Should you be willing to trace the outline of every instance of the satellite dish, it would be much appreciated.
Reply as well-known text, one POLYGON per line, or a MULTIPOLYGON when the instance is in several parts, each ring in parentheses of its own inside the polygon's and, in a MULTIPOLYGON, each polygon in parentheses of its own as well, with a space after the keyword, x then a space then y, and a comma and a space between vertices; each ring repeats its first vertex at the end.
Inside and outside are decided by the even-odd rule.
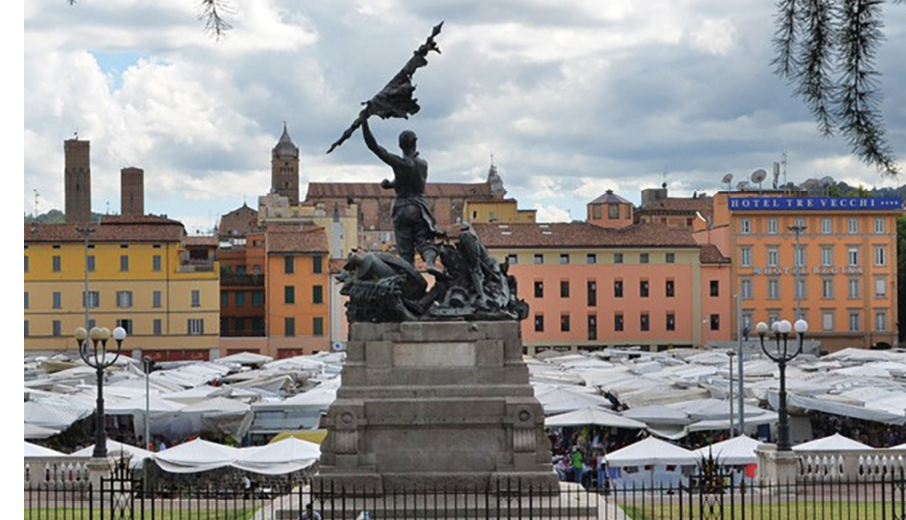
POLYGON ((833 178, 829 176, 824 176, 821 180, 822 185, 827 186, 831 186, 835 184, 835 182, 833 178))
POLYGON ((767 176, 767 172, 763 169, 757 169, 751 176, 751 181, 754 183, 761 183, 765 180, 767 176))
POLYGON ((728 191, 730 190, 730 186, 733 179, 733 177, 732 173, 727 173, 722 179, 722 183, 726 184, 727 186, 728 191))
POLYGON ((748 187, 748 182, 744 181, 740 181, 742 182, 737 183, 736 187, 738 191, 743 191, 747 189, 748 187))

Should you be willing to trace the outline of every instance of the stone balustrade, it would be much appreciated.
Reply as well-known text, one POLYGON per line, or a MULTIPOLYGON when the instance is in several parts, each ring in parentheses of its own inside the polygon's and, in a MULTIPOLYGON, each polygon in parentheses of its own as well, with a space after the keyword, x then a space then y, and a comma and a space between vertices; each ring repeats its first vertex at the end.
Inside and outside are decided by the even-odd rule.
POLYGON ((797 477, 798 481, 815 482, 827 482, 843 480, 850 481, 879 480, 895 475, 899 476, 906 472, 906 449, 868 449, 860 450, 835 452, 821 451, 795 451, 798 461, 798 470, 797 477))
POLYGON ((55 487, 62 487, 84 485, 90 481, 90 471, 89 467, 90 457, 83 457, 64 456, 58 457, 24 458, 24 487, 46 486, 55 487))
POLYGON ((89 456, 28 457, 24 457, 24 488, 60 488, 64 489, 88 485, 99 486, 101 478, 109 478, 113 470, 120 461, 128 466, 131 454, 113 454, 105 458, 93 458, 89 456))

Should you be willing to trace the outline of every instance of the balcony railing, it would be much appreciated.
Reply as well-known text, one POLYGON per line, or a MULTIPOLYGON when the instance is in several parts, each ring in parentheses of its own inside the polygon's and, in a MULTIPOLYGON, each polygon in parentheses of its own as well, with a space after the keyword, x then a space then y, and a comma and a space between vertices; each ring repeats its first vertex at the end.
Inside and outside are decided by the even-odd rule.
POLYGON ((221 287, 226 286, 250 286, 263 287, 264 283, 264 275, 260 274, 244 274, 226 273, 221 270, 221 280, 220 278, 221 287))

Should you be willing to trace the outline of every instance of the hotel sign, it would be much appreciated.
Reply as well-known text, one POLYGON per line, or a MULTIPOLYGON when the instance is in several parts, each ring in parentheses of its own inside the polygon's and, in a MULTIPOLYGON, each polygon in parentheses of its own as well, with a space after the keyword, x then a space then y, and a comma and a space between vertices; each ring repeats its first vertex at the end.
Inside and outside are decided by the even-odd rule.
POLYGON ((898 197, 876 197, 872 198, 854 197, 729 197, 729 210, 734 211, 873 211, 881 211, 902 210, 904 201, 898 197))
MULTIPOLYGON (((861 266, 815 266, 811 269, 811 273, 817 275, 835 275, 839 274, 844 275, 863 274, 863 270, 861 266)), ((796 268, 784 267, 773 267, 767 266, 763 268, 754 267, 752 274, 770 276, 787 275, 791 274, 796 275, 796 268)), ((810 271, 806 266, 799 269, 799 275, 808 275, 810 271)))

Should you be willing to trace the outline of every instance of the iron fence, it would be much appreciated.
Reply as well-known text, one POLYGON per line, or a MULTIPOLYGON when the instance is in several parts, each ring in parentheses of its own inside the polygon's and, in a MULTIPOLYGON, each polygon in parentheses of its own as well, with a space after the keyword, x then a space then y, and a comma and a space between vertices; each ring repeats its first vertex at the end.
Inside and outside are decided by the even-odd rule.
POLYGON ((25 488, 25 520, 301 520, 306 518, 307 505, 324 520, 385 519, 573 519, 658 520, 906 520, 906 480, 902 471, 870 480, 848 480, 802 481, 771 485, 740 483, 720 475, 689 479, 686 484, 627 486, 588 491, 577 484, 563 483, 557 488, 544 487, 509 479, 489 491, 459 487, 398 490, 384 488, 383 493, 360 494, 354 489, 340 488, 322 480, 293 482, 267 487, 219 488, 157 485, 147 490, 142 480, 117 476, 101 480, 100 485, 78 482, 67 485, 44 484, 25 488))

